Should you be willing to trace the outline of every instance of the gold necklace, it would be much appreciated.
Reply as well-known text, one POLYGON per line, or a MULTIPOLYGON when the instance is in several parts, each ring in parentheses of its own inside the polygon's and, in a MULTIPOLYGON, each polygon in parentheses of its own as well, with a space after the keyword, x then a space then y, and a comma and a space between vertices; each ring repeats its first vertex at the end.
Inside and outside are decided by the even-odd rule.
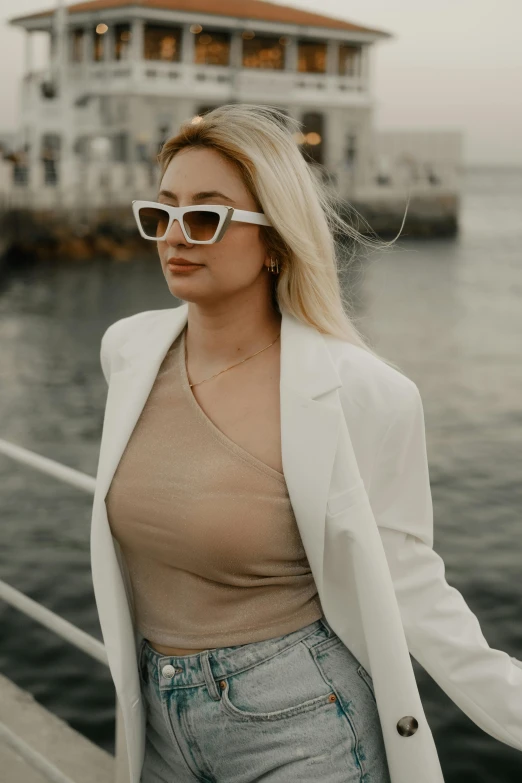
MULTIPOLYGON (((189 385, 192 389, 193 386, 198 385, 213 378, 231 368, 253 357, 259 353, 265 350, 276 342, 280 335, 279 333, 275 340, 267 346, 259 351, 248 357, 244 359, 205 379, 199 382, 193 383, 189 381, 189 385)), ((185 348, 185 365, 187 368, 187 355, 186 332, 184 344, 185 348)), ((187 379, 188 377, 188 369, 187 371, 187 379)))

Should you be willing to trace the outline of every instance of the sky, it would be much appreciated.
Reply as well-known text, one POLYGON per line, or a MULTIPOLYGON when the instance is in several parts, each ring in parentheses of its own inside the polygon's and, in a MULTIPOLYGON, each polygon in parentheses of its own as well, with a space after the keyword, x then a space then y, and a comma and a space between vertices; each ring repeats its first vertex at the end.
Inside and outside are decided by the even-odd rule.
MULTIPOLYGON (((463 152, 465 165, 522 165, 522 0, 370 0, 285 0, 284 4, 335 17, 391 33, 393 38, 378 42, 374 47, 373 64, 373 87, 375 99, 374 123, 377 130, 397 129, 460 130, 464 137, 463 152)), ((17 128, 19 83, 24 69, 24 31, 7 24, 8 18, 54 7, 56 0, 0 0, 0 131, 13 131, 17 128)), ((45 62, 44 40, 36 46, 36 64, 45 62)))

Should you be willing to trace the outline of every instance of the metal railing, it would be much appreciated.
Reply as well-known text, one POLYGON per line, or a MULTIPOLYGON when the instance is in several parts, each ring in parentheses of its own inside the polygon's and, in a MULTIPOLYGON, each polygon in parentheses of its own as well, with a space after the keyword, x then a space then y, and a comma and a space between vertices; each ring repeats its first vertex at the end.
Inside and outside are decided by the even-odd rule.
MULTIPOLYGON (((104 644, 98 640, 0 579, 0 598, 12 606, 46 627, 98 661, 109 666, 104 644)), ((58 480, 94 495, 96 482, 94 478, 60 463, 0 438, 0 453, 22 464, 29 466, 58 480)), ((0 723, 0 739, 10 745, 30 765, 52 783, 73 783, 54 765, 32 749, 23 738, 13 734, 8 727, 0 723)), ((126 754, 125 739, 119 706, 116 698, 115 769, 115 783, 127 783, 123 777, 126 771, 126 754)))

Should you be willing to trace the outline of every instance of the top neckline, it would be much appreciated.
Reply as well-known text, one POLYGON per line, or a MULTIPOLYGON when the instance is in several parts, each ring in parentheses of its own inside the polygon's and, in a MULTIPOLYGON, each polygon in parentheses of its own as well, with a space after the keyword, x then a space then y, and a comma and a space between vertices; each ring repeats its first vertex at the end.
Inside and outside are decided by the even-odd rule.
POLYGON ((265 474, 274 478, 284 485, 286 483, 284 474, 273 468, 256 457, 232 440, 215 425, 198 403, 190 385, 185 359, 185 345, 186 325, 181 333, 179 356, 179 365, 183 391, 190 399, 190 403, 201 420, 205 422, 207 426, 216 438, 238 456, 265 474))

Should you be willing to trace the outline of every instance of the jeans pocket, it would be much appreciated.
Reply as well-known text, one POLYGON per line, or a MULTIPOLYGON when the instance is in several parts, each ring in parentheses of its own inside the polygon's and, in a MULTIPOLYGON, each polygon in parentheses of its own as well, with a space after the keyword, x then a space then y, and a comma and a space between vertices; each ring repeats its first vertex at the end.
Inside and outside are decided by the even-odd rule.
POLYGON ((331 705, 333 695, 331 691, 325 694, 306 701, 297 705, 270 712, 248 711, 243 707, 240 708, 235 705, 232 700, 236 701, 237 696, 230 697, 230 683, 225 680, 225 688, 222 692, 221 702, 224 709, 229 715, 240 720, 253 721, 270 721, 279 720, 292 717, 314 710, 331 705))
POLYGON ((352 752, 361 773, 361 779, 390 783, 381 724, 373 689, 373 681, 367 671, 344 643, 338 644, 332 639, 310 649, 310 653, 318 669, 337 698, 338 713, 353 748, 352 752))
POLYGON ((358 714, 366 716, 376 714, 376 703, 372 678, 339 637, 334 637, 310 648, 311 657, 318 671, 337 697, 340 704, 347 716, 358 714))
POLYGON ((279 720, 322 708, 331 708, 335 697, 315 665, 308 648, 300 641, 270 658, 247 669, 222 680, 221 705, 228 715, 240 720, 255 721, 268 721, 279 720))

